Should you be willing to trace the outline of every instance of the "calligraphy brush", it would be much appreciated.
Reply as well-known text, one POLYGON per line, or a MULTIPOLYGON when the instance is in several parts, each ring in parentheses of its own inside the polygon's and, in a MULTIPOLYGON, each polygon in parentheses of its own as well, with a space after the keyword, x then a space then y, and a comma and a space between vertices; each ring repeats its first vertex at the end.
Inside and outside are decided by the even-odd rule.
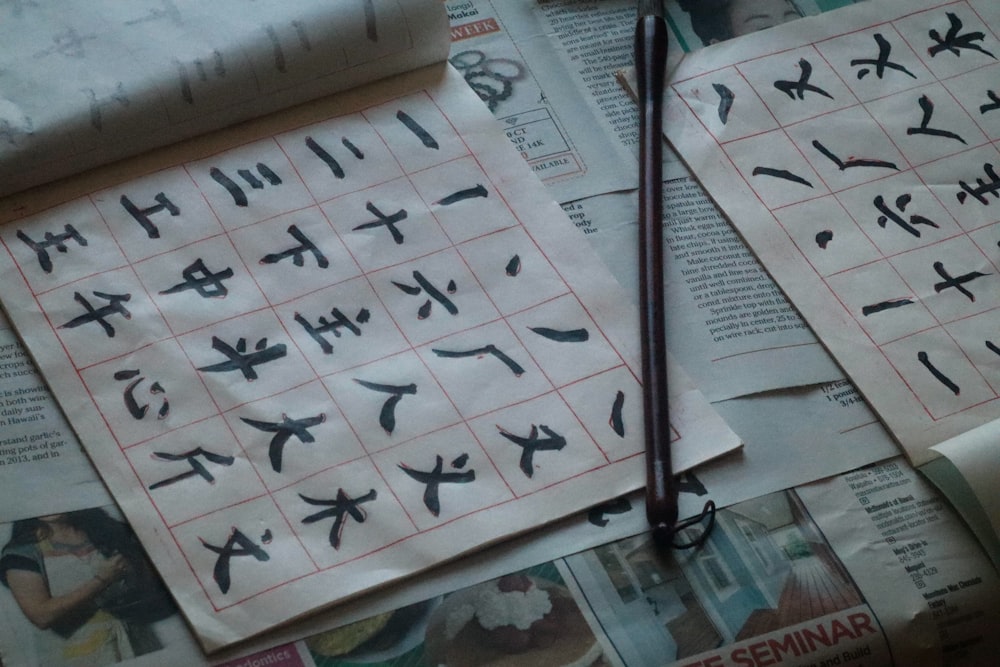
POLYGON ((708 535, 711 523, 697 540, 678 545, 675 534, 707 516, 714 521, 714 503, 708 501, 701 516, 678 524, 678 490, 672 469, 668 398, 667 364, 662 232, 662 113, 668 37, 663 0, 639 0, 635 40, 635 59, 639 113, 640 156, 639 211, 639 271, 643 398, 646 456, 646 515, 657 545, 684 548, 700 544, 708 535))

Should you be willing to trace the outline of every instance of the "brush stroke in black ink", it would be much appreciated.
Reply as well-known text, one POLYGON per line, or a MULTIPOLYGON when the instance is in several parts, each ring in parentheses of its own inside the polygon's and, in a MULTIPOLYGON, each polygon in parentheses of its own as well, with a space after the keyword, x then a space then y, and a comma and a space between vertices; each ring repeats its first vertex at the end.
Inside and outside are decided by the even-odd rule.
POLYGON ((291 224, 286 230, 299 244, 283 251, 267 254, 259 260, 259 264, 275 264, 291 256, 294 267, 300 267, 304 266, 304 255, 307 251, 312 254, 318 267, 324 269, 329 268, 329 260, 319 249, 295 224, 291 224))
POLYGON ((182 270, 183 281, 158 293, 162 295, 174 294, 188 290, 193 290, 204 298, 221 298, 228 295, 228 290, 223 281, 233 277, 234 273, 231 267, 214 273, 206 267, 202 258, 198 258, 182 270))
POLYGON ((914 304, 915 302, 909 298, 898 298, 884 301, 868 305, 862 306, 862 316, 868 316, 886 311, 914 304))
MULTIPOLYGON (((139 385, 146 380, 139 369, 128 369, 114 372, 113 377, 116 381, 132 380, 126 387, 123 393, 123 400, 130 415, 137 420, 142 420, 148 412, 149 404, 140 405, 135 396, 135 392, 139 385)), ((170 406, 165 395, 157 412, 157 419, 161 420, 169 416, 170 406)), ((166 389, 157 381, 153 381, 149 388, 149 393, 154 396, 164 394, 166 389)))
POLYGON ((933 128, 929 127, 929 123, 933 114, 934 108, 934 104, 925 93, 918 99, 918 103, 922 111, 922 119, 919 127, 911 127, 907 128, 907 135, 914 135, 919 134, 953 139, 965 144, 967 143, 961 136, 956 133, 946 130, 933 128))
POLYGON ((316 506, 323 506, 327 508, 303 518, 301 522, 307 525, 330 517, 334 519, 329 534, 329 543, 335 549, 339 549, 342 541, 342 535, 345 525, 345 518, 349 516, 359 523, 364 523, 368 514, 359 506, 363 503, 374 501, 377 497, 376 489, 371 489, 365 494, 356 498, 351 498, 342 488, 338 488, 336 496, 333 500, 310 498, 300 493, 299 496, 305 503, 316 506))
MULTIPOLYGON (((915 237, 920 237, 921 233, 915 225, 922 225, 934 228, 939 228, 938 224, 924 216, 916 215, 910 215, 908 221, 903 219, 900 215, 890 209, 882 196, 878 194, 873 201, 874 205, 881 214, 876 221, 880 227, 885 228, 890 220, 908 233, 915 237)), ((904 212, 907 205, 911 202, 912 198, 910 194, 903 194, 896 198, 895 203, 900 212, 904 212)))
POLYGON ((477 198, 488 198, 488 192, 483 185, 477 184, 476 186, 457 191, 435 202, 434 205, 448 206, 468 199, 477 198))
POLYGON ((246 338, 240 337, 235 348, 216 336, 212 336, 212 348, 220 352, 229 359, 225 361, 196 368, 203 372, 217 373, 235 371, 239 370, 246 380, 250 381, 258 378, 255 367, 262 364, 268 363, 286 356, 287 352, 286 346, 282 343, 268 346, 266 337, 259 340, 253 352, 247 352, 246 338))
POLYGON ((534 333, 555 342, 566 343, 576 343, 585 342, 590 339, 588 330, 584 328, 580 328, 568 330, 562 330, 545 327, 527 327, 534 333))
POLYGON ((148 489, 153 490, 165 487, 197 475, 210 484, 214 484, 215 478, 207 468, 198 460, 201 456, 207 461, 214 464, 227 467, 233 465, 235 457, 219 454, 198 447, 192 450, 179 454, 175 454, 167 452, 153 452, 152 457, 161 461, 172 462, 186 461, 191 469, 177 475, 161 480, 150 485, 148 489))
POLYGON ((157 203, 145 208, 140 208, 136 205, 125 195, 121 195, 119 202, 125 209, 142 228, 150 239, 155 239, 160 237, 159 229, 149 216, 166 210, 172 218, 180 215, 180 209, 161 191, 153 197, 157 203))
MULTIPOLYGON (((456 305, 430 282, 423 275, 420 271, 414 270, 411 274, 418 284, 414 286, 392 280, 391 283, 408 295, 415 296, 425 292, 430 298, 418 310, 418 319, 425 319, 430 316, 432 303, 431 299, 438 302, 449 313, 454 316, 459 312, 456 305)), ((449 294, 453 294, 458 290, 454 280, 450 280, 447 285, 446 290, 449 294)))
POLYGON ((123 304, 131 299, 131 294, 115 294, 93 291, 94 296, 107 300, 108 304, 95 309, 86 298, 79 292, 74 292, 74 299, 84 307, 86 313, 78 316, 59 326, 59 328, 74 328, 90 322, 95 322, 99 324, 110 339, 116 336, 115 328, 104 319, 116 314, 129 321, 132 315, 123 304))
POLYGON ((752 176, 768 176, 785 180, 812 188, 814 187, 809 181, 799 176, 788 170, 760 166, 756 166, 752 172, 752 176))
POLYGON ((987 96, 991 102, 980 106, 979 111, 981 115, 985 115, 986 113, 1000 109, 1000 98, 993 90, 987 90, 987 96))
POLYGON ((532 423, 528 437, 514 435, 498 425, 497 428, 501 436, 521 448, 521 455, 519 461, 519 466, 523 473, 529 478, 533 477, 534 469, 534 454, 539 451, 560 451, 566 446, 567 442, 565 438, 544 424, 536 425, 532 423), (539 437, 539 429, 544 433, 545 437, 539 437))
POLYGON ((388 216, 383 213, 369 201, 366 204, 366 209, 371 213, 376 216, 376 220, 364 223, 354 227, 354 231, 376 228, 384 225, 389 231, 392 238, 397 245, 404 243, 404 236, 398 229, 396 224, 408 218, 408 212, 404 209, 400 209, 395 213, 388 216))
POLYGON ((937 29, 930 29, 928 35, 936 43, 927 49, 930 56, 933 57, 946 50, 958 57, 961 57, 961 48, 980 52, 996 60, 994 55, 975 42, 981 42, 985 36, 983 32, 976 31, 960 34, 963 27, 961 19, 955 14, 947 11, 946 15, 950 24, 947 33, 942 37, 937 29))
MULTIPOLYGON (((231 179, 218 168, 212 167, 209 171, 211 178, 226 189, 233 198, 235 205, 239 207, 247 207, 249 202, 246 195, 241 186, 231 179)), ((264 163, 258 161, 256 168, 259 174, 272 186, 280 185, 282 181, 280 177, 264 163)), ((265 184, 248 169, 238 169, 237 174, 253 189, 263 189, 265 184)))
POLYGON ((353 381, 369 390, 390 394, 389 398, 384 402, 379 414, 379 424, 389 435, 393 432, 396 425, 395 408, 404 395, 417 395, 417 386, 414 382, 407 385, 393 385, 369 382, 354 377, 353 381))
POLYGON ((829 159, 837 166, 840 171, 844 171, 849 168, 862 167, 888 168, 889 169, 900 170, 894 163, 877 159, 861 158, 852 158, 845 161, 841 159, 817 140, 813 140, 811 143, 817 150, 829 159))
MULTIPOLYGON (((359 338, 362 334, 362 330, 337 308, 333 307, 330 312, 334 320, 330 320, 325 316, 319 316, 319 326, 313 325, 303 316, 299 312, 295 312, 294 319, 319 345, 324 354, 333 354, 334 346, 323 336, 329 333, 337 338, 341 338, 341 329, 346 329, 359 338)), ((363 324, 369 321, 371 315, 367 309, 361 308, 355 318, 358 324, 363 324)))
POLYGON ((598 527, 605 527, 611 522, 605 515, 610 514, 617 515, 624 514, 632 510, 632 506, 627 497, 620 497, 599 505, 592 507, 587 513, 588 522, 598 527))
POLYGON ((952 277, 944 267, 943 262, 937 261, 933 265, 934 269, 943 280, 934 284, 934 289, 936 293, 940 293, 946 289, 954 288, 963 294, 971 301, 975 302, 975 295, 964 286, 964 284, 991 274, 974 271, 970 272, 954 277, 952 277))
POLYGON ((232 557, 240 557, 251 556, 259 562, 264 562, 270 560, 270 556, 264 549, 248 538, 238 529, 234 527, 230 536, 224 546, 220 547, 210 544, 200 537, 199 539, 203 547, 218 555, 213 571, 213 577, 223 594, 227 593, 231 587, 230 570, 230 561, 232 557))
POLYGON ((936 368, 930 360, 928 353, 924 351, 919 351, 917 355, 918 360, 938 381, 952 392, 956 396, 960 394, 960 387, 956 384, 946 375, 936 368))
POLYGON ((719 95, 720 99, 717 110, 718 116, 723 125, 727 124, 729 115, 735 100, 735 94, 728 87, 723 84, 713 82, 712 86, 716 93, 719 95))
POLYGON ((990 182, 987 182, 981 178, 976 179, 977 187, 972 187, 964 180, 959 180, 959 185, 962 191, 957 193, 956 197, 961 204, 964 204, 969 194, 983 205, 988 205, 989 201, 986 195, 991 194, 995 197, 1000 197, 1000 178, 996 172, 994 166, 989 163, 984 163, 984 171, 990 182))
POLYGON ((269 422, 242 417, 239 419, 250 426, 266 433, 274 433, 269 445, 268 453, 269 461, 274 472, 281 473, 284 447, 287 442, 293 435, 302 443, 315 443, 315 437, 307 430, 312 427, 325 422, 326 417, 324 412, 314 416, 297 419, 288 418, 287 414, 282 414, 282 422, 269 422))
POLYGON ((425 147, 436 150, 439 149, 439 145, 433 136, 426 130, 415 120, 402 110, 398 110, 396 116, 397 119, 418 138, 425 147))
POLYGON ((774 81, 774 87, 788 95, 790 99, 804 100, 804 96, 807 91, 821 95, 830 99, 834 99, 833 96, 821 88, 809 83, 813 69, 810 63, 802 57, 798 62, 800 69, 800 76, 798 81, 778 80, 774 81))
MULTIPOLYGON (((443 458, 437 454, 434 468, 429 471, 416 470, 402 463, 398 465, 399 469, 416 481, 425 485, 423 496, 423 502, 426 508, 435 516, 439 516, 441 508, 439 494, 439 486, 444 483, 455 484, 468 484, 475 480, 475 471, 471 469, 458 472, 445 472, 443 458)), ((452 462, 452 467, 458 469, 464 468, 468 460, 468 457, 459 457, 452 462)))
POLYGON ((435 349, 432 348, 432 352, 436 355, 443 358, 458 358, 479 357, 486 354, 491 355, 506 365, 511 372, 518 377, 524 373, 524 369, 516 362, 493 344, 489 344, 482 347, 469 350, 455 351, 451 350, 435 349))
POLYGON ((34 251, 40 266, 45 273, 51 273, 53 268, 52 259, 47 249, 52 248, 61 253, 66 253, 68 249, 66 242, 72 240, 76 242, 79 246, 84 247, 88 245, 88 240, 70 224, 65 224, 63 233, 55 234, 47 231, 43 236, 44 241, 35 241, 29 237, 21 230, 17 230, 16 236, 34 251))
POLYGON ((625 400, 625 395, 623 391, 618 390, 612 405, 611 414, 609 420, 609 424, 613 431, 620 437, 625 437, 625 426, 623 418, 623 408, 625 400))
POLYGON ((891 45, 881 33, 875 33, 873 36, 879 48, 879 53, 876 59, 854 59, 850 61, 851 66, 862 68, 857 71, 857 78, 860 80, 872 71, 867 66, 874 66, 876 75, 878 79, 883 79, 886 68, 898 71, 906 74, 912 78, 916 79, 916 76, 902 65, 890 61, 889 56, 891 52, 891 45))

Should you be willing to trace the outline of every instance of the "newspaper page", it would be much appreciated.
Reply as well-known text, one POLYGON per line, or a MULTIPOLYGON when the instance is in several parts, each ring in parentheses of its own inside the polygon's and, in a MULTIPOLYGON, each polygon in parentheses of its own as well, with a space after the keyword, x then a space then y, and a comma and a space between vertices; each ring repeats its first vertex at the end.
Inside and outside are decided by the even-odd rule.
POLYGON ((886 632, 895 662, 900 665, 988 665, 995 659, 1000 643, 996 630, 1000 622, 1000 578, 979 544, 943 498, 920 475, 900 459, 804 487, 797 490, 803 502, 862 591, 886 632))
POLYGON ((708 543, 699 550, 666 554, 656 549, 647 533, 627 537, 573 555, 510 572, 388 610, 351 625, 311 636, 296 645, 319 667, 373 664, 387 667, 516 663, 527 667, 563 664, 626 667, 762 667, 775 665, 857 667, 877 665, 976 667, 990 662, 997 652, 997 575, 955 515, 914 469, 900 459, 796 489, 770 494, 722 509, 708 543))
MULTIPOLYGON (((456 71, 444 64, 374 85, 196 145, 186 159, 124 184, 113 185, 5 226, 5 304, 90 454, 207 648, 219 648, 322 607, 640 486, 644 477, 634 311, 526 167, 456 71)), ((739 447, 739 439, 685 387, 675 386, 675 441, 693 440, 691 466, 739 447)))
MULTIPOLYGON (((532 1, 453 0, 446 3, 451 26, 452 47, 449 59, 502 124, 505 133, 557 201, 564 202, 601 193, 635 188, 638 178, 636 156, 619 142, 602 121, 603 116, 588 105, 586 92, 579 88, 556 48, 554 38, 543 22, 546 4, 532 1)), ((632 109, 617 112, 631 122, 632 109)), ((602 2, 598 14, 607 13, 602 2)), ((620 21, 624 29, 630 22, 620 21)), ((597 36, 588 34, 587 42, 597 36)))
POLYGON ((6 45, 0 58, 0 122, 4 139, 0 144, 0 194, 6 194, 351 87, 361 83, 443 60, 448 53, 447 20, 440 3, 426 0, 369 0, 365 2, 289 0, 279 3, 249 3, 233 0, 205 3, 192 0, 141 0, 125 3, 103 0, 84 3, 62 0, 58 2, 12 2, 0 7, 0 39, 6 45))

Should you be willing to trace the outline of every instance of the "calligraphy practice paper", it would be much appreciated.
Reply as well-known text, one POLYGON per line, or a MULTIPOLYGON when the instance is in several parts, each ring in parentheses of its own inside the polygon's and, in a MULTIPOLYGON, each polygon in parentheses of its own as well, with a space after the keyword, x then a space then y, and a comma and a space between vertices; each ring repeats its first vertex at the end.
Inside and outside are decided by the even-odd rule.
MULTIPOLYGON (((164 152, 185 159, 161 166, 153 155, 136 162, 130 181, 93 188, 88 196, 52 205, 1 227, 3 303, 88 451, 207 649, 217 648, 319 608, 639 487, 644 479, 636 314, 628 299, 507 141, 486 109, 454 69, 442 63, 164 152)), ((672 387, 679 470, 738 447, 739 441, 677 370, 672 387)))
POLYGON ((684 60, 672 82, 666 124, 668 137, 917 465, 934 457, 929 447, 1000 416, 1000 213, 997 141, 1000 137, 1000 4, 986 0, 947 1, 865 3, 707 49, 684 60))

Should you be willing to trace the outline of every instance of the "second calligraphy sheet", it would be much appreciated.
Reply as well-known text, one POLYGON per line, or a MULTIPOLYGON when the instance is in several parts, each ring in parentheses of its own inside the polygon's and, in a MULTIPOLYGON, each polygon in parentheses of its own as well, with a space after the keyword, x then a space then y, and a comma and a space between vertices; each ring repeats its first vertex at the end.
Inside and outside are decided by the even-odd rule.
MULTIPOLYGON (((997 99, 1000 7, 988 1, 925 1, 865 3, 721 45, 690 56, 675 73, 667 113, 667 135, 758 256, 896 436, 916 465, 933 457, 930 446, 1000 416, 1000 248, 1000 206, 996 202, 1000 106, 997 99)), ((763 322, 762 327, 782 327, 780 322, 763 322)))

